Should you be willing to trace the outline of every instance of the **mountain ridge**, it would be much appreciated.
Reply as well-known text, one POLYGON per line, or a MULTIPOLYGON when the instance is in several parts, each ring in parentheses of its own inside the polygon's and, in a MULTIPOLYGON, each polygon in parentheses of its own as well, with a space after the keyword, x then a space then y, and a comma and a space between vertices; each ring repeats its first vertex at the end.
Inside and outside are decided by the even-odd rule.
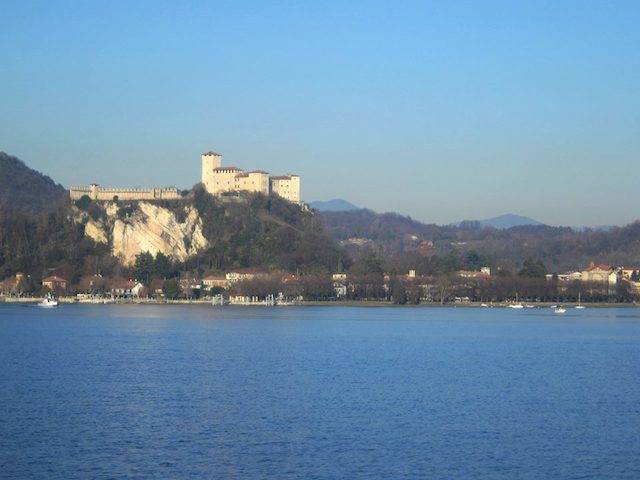
POLYGON ((339 198, 327 200, 319 200, 310 202, 309 205, 312 209, 322 212, 333 211, 331 212, 345 211, 360 210, 361 208, 346 200, 339 198))
POLYGON ((49 177, 29 167, 21 160, 0 150, 0 207, 9 210, 33 213, 48 213, 54 211, 63 204, 67 196, 67 190, 61 185, 56 183, 49 177))
POLYGON ((507 213, 479 221, 481 226, 499 229, 508 229, 513 227, 533 225, 535 226, 544 225, 543 223, 529 217, 511 213, 507 213))

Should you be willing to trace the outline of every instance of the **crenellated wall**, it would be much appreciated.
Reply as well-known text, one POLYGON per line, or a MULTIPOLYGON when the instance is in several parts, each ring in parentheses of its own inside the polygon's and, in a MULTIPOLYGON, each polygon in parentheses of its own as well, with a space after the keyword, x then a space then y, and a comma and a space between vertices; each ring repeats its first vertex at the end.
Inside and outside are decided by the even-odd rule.
POLYGON ((71 200, 77 200, 86 195, 93 200, 102 201, 113 201, 116 196, 118 200, 172 200, 181 198, 180 193, 177 188, 170 187, 166 188, 105 188, 99 187, 96 183, 90 186, 76 187, 71 187, 69 191, 71 200))

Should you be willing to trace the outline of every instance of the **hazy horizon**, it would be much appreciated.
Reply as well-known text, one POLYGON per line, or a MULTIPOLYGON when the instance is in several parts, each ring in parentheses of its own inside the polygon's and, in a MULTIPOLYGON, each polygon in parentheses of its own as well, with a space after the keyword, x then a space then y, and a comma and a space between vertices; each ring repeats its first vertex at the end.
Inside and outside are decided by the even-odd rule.
POLYGON ((295 172, 302 176, 302 197, 306 201, 340 198, 377 211, 394 211, 426 222, 442 224, 514 213, 554 225, 623 225, 640 217, 635 207, 640 147, 640 4, 583 2, 520 4, 499 1, 450 5, 387 2, 302 4, 266 4, 259 2, 175 5, 163 2, 85 4, 7 1, 3 7, 5 22, 0 37, 2 115, 0 119, 0 148, 66 186, 94 182, 111 186, 174 185, 185 189, 200 181, 200 153, 211 149, 223 153, 225 164, 277 173, 295 172))

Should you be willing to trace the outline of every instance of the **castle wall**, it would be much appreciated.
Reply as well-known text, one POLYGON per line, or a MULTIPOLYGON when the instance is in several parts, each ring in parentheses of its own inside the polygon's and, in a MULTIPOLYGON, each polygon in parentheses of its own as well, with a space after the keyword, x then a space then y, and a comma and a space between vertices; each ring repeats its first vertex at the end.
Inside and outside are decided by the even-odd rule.
POLYGON ((300 177, 297 175, 287 175, 283 176, 271 177, 271 191, 276 194, 289 201, 296 203, 300 203, 300 177))
POLYGON ((101 201, 112 201, 117 197, 118 200, 130 201, 139 200, 173 200, 181 198, 180 193, 177 188, 150 188, 146 189, 138 188, 102 188, 96 185, 85 187, 72 187, 70 190, 70 199, 77 200, 81 198, 85 195, 89 196, 92 200, 101 201))
POLYGON ((235 191, 236 176, 242 171, 234 167, 224 168, 223 166, 213 170, 211 175, 212 181, 211 188, 206 188, 211 194, 216 195, 226 192, 235 191))
POLYGON ((267 195, 269 194, 269 175, 265 172, 250 172, 237 175, 235 179, 235 191, 246 191, 260 193, 267 195))

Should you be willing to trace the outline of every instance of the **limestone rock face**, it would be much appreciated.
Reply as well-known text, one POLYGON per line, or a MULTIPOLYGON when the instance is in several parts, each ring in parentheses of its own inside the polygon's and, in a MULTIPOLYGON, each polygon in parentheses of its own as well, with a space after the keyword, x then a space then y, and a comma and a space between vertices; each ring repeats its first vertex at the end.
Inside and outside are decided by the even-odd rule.
POLYGON ((114 203, 102 204, 105 217, 95 221, 87 213, 74 209, 72 216, 74 222, 85 224, 85 235, 95 241, 110 245, 112 254, 120 259, 123 264, 128 266, 134 264, 136 255, 149 251, 154 256, 158 253, 162 253, 179 261, 183 261, 207 248, 208 243, 203 234, 202 221, 196 209, 192 206, 186 206, 179 220, 173 211, 150 202, 138 202, 132 207, 128 207, 127 215, 118 215, 119 207, 114 203))
POLYGON ((95 242, 108 244, 108 237, 104 225, 100 222, 94 221, 93 219, 89 219, 85 225, 85 235, 94 240, 95 242))
POLYGON ((174 213, 167 209, 150 203, 141 202, 135 212, 125 220, 116 219, 113 225, 112 236, 112 254, 120 259, 124 265, 134 264, 136 255, 145 252, 149 252, 154 255, 162 253, 177 260, 183 261, 207 247, 207 242, 202 232, 202 222, 196 210, 192 207, 187 207, 186 216, 183 222, 179 222, 174 213))

